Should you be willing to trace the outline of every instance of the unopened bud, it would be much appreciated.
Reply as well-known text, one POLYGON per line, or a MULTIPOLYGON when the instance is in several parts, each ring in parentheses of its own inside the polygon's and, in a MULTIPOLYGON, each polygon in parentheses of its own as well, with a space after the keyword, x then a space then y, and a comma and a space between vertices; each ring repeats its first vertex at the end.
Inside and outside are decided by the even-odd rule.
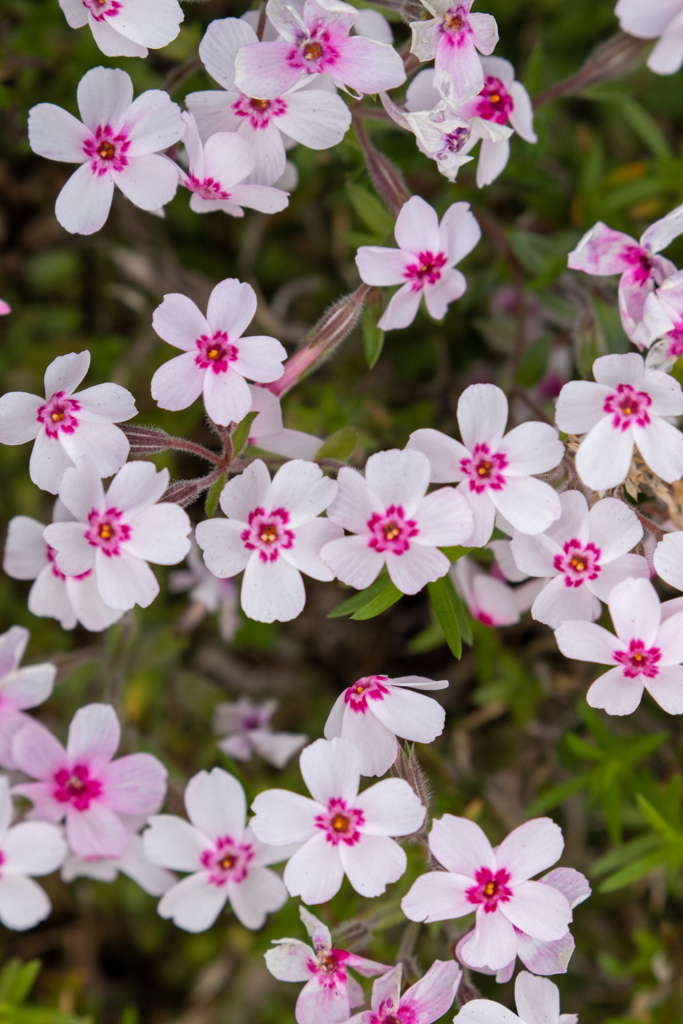
POLYGON ((361 147, 369 176, 378 194, 384 201, 392 215, 396 218, 411 195, 401 173, 391 160, 375 148, 369 139, 362 124, 357 119, 355 126, 358 140, 361 147))
POLYGON ((213 481, 212 475, 207 476, 209 477, 177 481, 172 481, 169 486, 160 499, 163 502, 172 502, 184 507, 192 503, 205 491, 206 491, 213 481))
POLYGON ((174 438, 162 429, 144 427, 136 425, 118 424, 120 428, 129 440, 131 455, 149 455, 163 452, 172 449, 174 438))
POLYGON ((573 75, 557 83, 533 99, 533 105, 536 109, 558 98, 576 94, 600 83, 628 75, 638 68, 651 41, 650 39, 638 39, 624 33, 619 32, 595 48, 579 70, 573 75))

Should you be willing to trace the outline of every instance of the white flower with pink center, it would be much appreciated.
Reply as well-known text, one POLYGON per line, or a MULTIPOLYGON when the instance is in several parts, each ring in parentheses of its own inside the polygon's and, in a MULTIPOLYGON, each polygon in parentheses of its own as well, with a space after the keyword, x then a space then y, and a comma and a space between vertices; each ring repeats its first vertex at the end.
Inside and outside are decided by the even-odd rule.
POLYGON ((177 926, 189 932, 201 932, 211 927, 227 902, 241 923, 247 928, 257 929, 263 926, 267 914, 279 909, 287 900, 287 891, 281 878, 266 866, 285 859, 291 853, 291 849, 275 849, 260 842, 246 823, 246 800, 241 784, 221 768, 214 768, 211 772, 201 771, 190 780, 185 791, 185 805, 189 821, 170 815, 155 815, 150 818, 150 828, 143 833, 144 851, 152 863, 171 870, 187 872, 187 876, 167 891, 158 905, 159 916, 172 919, 177 926))
POLYGON ((302 847, 288 860, 283 879, 291 896, 300 896, 306 905, 325 902, 338 893, 345 874, 356 891, 366 897, 378 896, 385 892, 387 884, 397 881, 405 872, 407 861, 405 852, 390 836, 406 836, 418 831, 424 820, 426 810, 407 782, 400 779, 388 779, 377 783, 359 794, 360 756, 354 745, 347 740, 336 738, 330 741, 320 739, 303 750, 300 759, 301 772, 312 799, 285 790, 275 789, 260 793, 251 805, 255 815, 251 822, 252 831, 263 841, 275 845, 300 843, 302 847))
POLYGON ((84 859, 115 859, 123 855, 128 841, 128 831, 120 815, 148 815, 158 810, 165 798, 167 771, 157 758, 147 753, 134 753, 112 761, 120 742, 121 730, 115 711, 110 705, 91 704, 79 709, 70 724, 66 750, 45 726, 33 720, 16 733, 12 746, 12 755, 17 767, 28 776, 39 781, 19 784, 12 791, 33 802, 32 818, 58 823, 66 818, 66 837, 72 852, 84 859))
POLYGON ((106 494, 94 465, 88 457, 82 457, 74 468, 65 471, 60 488, 60 499, 76 521, 53 523, 44 530, 44 539, 54 549, 57 568, 67 576, 78 576, 92 571, 102 600, 110 609, 127 610, 137 604, 146 608, 159 593, 159 585, 147 562, 165 565, 178 563, 189 552, 191 523, 185 511, 173 503, 159 501, 169 484, 168 470, 157 471, 153 463, 137 462, 126 464, 114 478, 106 494))
POLYGON ((664 280, 660 287, 648 295, 644 305, 643 326, 646 337, 644 344, 648 346, 660 338, 664 357, 671 365, 683 352, 683 273, 679 271, 664 280))
POLYGON ((252 408, 252 393, 244 378, 266 383, 279 379, 284 371, 282 365, 287 353, 278 340, 265 336, 243 336, 256 313, 257 299, 252 286, 231 278, 218 283, 211 293, 205 317, 191 299, 179 293, 169 293, 153 313, 152 326, 160 338, 184 352, 160 367, 152 377, 151 394, 162 408, 174 411, 187 408, 202 394, 207 413, 215 423, 225 426, 242 420, 252 408))
POLYGON ((608 604, 616 635, 593 623, 577 621, 564 621, 554 633, 561 652, 568 658, 613 666, 593 683, 586 698, 590 706, 604 709, 609 715, 630 715, 640 704, 645 689, 668 714, 683 714, 683 611, 663 619, 661 602, 648 579, 627 579, 612 588, 608 604))
POLYGON ((455 1024, 578 1024, 579 1019, 577 1014, 560 1014, 560 995, 557 986, 545 978, 540 978, 526 972, 520 972, 515 981, 515 999, 518 1015, 496 1002, 485 999, 474 999, 464 1004, 454 1019, 455 1024))
POLYGON ((79 28, 89 25, 96 43, 101 51, 108 57, 147 57, 149 48, 157 49, 165 46, 177 37, 184 16, 178 0, 58 0, 70 27, 79 28))
POLYGON ((488 573, 472 559, 467 557, 461 557, 451 567, 450 574, 456 590, 466 603, 468 611, 473 618, 487 626, 508 626, 519 622, 521 615, 531 607, 540 588, 538 581, 528 581, 514 588, 508 585, 497 565, 488 573))
POLYGON ((347 1024, 431 1024, 441 1018, 452 1005, 462 977, 462 971, 453 960, 445 961, 435 960, 421 980, 401 993, 403 964, 399 964, 374 982, 371 1000, 372 1009, 353 1016, 347 1024))
POLYGON ((282 96, 306 76, 329 75, 337 86, 363 94, 371 94, 398 87, 406 81, 403 61, 391 45, 360 35, 348 36, 359 13, 356 8, 339 0, 305 0, 302 13, 279 0, 268 0, 267 9, 268 17, 280 34, 280 40, 273 42, 256 42, 245 45, 237 52, 235 82, 238 88, 247 95, 266 99, 282 96))
POLYGON ((595 276, 620 274, 619 291, 619 308, 623 327, 629 338, 641 349, 649 344, 647 329, 643 321, 646 298, 669 277, 678 271, 672 262, 658 254, 683 232, 683 206, 679 206, 649 227, 638 241, 599 222, 583 236, 576 249, 569 254, 568 267, 595 276))
POLYGON ((278 705, 276 700, 268 700, 258 704, 251 701, 248 697, 240 696, 235 703, 221 702, 215 707, 214 732, 224 737, 217 741, 218 748, 229 756, 238 760, 250 760, 254 752, 276 767, 282 769, 293 754, 300 750, 309 738, 305 735, 273 731, 270 721, 278 705))
POLYGON ((9 770, 16 768, 11 750, 14 734, 32 720, 24 712, 43 703, 51 696, 57 669, 50 662, 19 668, 30 634, 22 627, 14 626, 0 636, 0 766, 9 770))
POLYGON ((51 904, 46 892, 30 877, 48 875, 59 868, 67 854, 67 847, 58 828, 45 822, 22 822, 12 827, 13 806, 7 777, 0 777, 0 922, 8 929, 22 931, 29 929, 47 918, 51 910, 51 904))
POLYGON ((461 443, 438 431, 429 428, 417 430, 411 435, 407 448, 424 452, 430 461, 432 483, 458 481, 458 493, 466 497, 474 513, 474 531, 469 540, 469 546, 482 547, 490 539, 497 511, 516 529, 527 534, 542 533, 562 514, 559 497, 551 486, 534 478, 533 474, 544 473, 558 465, 564 455, 564 447, 551 425, 534 422, 523 423, 505 434, 508 412, 508 401, 501 389, 491 384, 475 384, 465 389, 458 402, 457 417, 462 439, 461 443))
POLYGON ((451 302, 462 296, 466 289, 466 281, 462 273, 454 268, 478 243, 482 232, 467 202, 458 202, 449 207, 440 222, 434 209, 419 196, 413 196, 403 206, 398 216, 394 233, 399 249, 364 245, 357 250, 356 261, 361 278, 365 283, 378 286, 403 285, 392 297, 378 324, 383 331, 404 328, 414 321, 423 295, 429 314, 435 319, 443 319, 451 302))
POLYGON ((129 451, 129 443, 123 432, 113 424, 132 418, 137 412, 133 397, 129 391, 113 383, 97 385, 80 392, 75 391, 87 373, 91 359, 89 351, 59 356, 45 369, 45 398, 22 392, 10 392, 0 397, 0 443, 13 445, 35 440, 29 464, 30 479, 41 489, 57 494, 64 471, 84 455, 92 457, 100 476, 105 477, 117 472, 125 462, 129 451))
POLYGON ((324 733, 326 740, 339 736, 352 742, 360 755, 360 771, 363 776, 382 776, 396 759, 399 751, 397 736, 413 742, 430 743, 444 731, 445 711, 436 700, 411 691, 408 687, 421 690, 445 689, 448 685, 448 680, 434 681, 418 676, 408 676, 396 679, 376 675, 359 679, 340 694, 332 709, 325 725, 324 733))
POLYGON ((445 575, 451 563, 439 547, 463 544, 469 539, 472 528, 471 511, 466 501, 451 488, 441 488, 430 494, 426 494, 429 483, 429 462, 420 452, 393 449, 372 455, 367 462, 364 476, 356 470, 344 466, 338 474, 339 493, 327 511, 328 518, 353 534, 328 543, 321 552, 322 558, 342 581, 358 589, 365 589, 376 579, 385 564, 395 587, 407 594, 415 594, 427 584, 445 575))
POLYGON ((390 967, 340 949, 333 948, 330 930, 304 907, 300 905, 299 914, 312 941, 312 947, 297 939, 287 938, 273 941, 275 947, 265 952, 266 965, 271 974, 282 982, 306 982, 297 999, 295 1014, 296 1024, 319 1024, 323 1020, 329 1024, 339 1024, 348 1020, 352 1008, 364 1004, 364 994, 360 984, 348 973, 351 968, 365 978, 385 973, 390 967))
POLYGON ((60 225, 71 233, 91 234, 99 230, 107 220, 116 185, 134 205, 148 211, 156 211, 172 199, 178 187, 178 168, 161 153, 180 139, 186 129, 179 109, 164 90, 148 90, 134 101, 131 78, 122 70, 99 67, 89 70, 80 82, 76 94, 83 123, 61 108, 49 103, 38 104, 30 111, 28 128, 30 145, 35 153, 49 159, 81 165, 64 185, 57 199, 55 213, 60 225))
POLYGON ((576 489, 560 494, 562 516, 544 533, 529 537, 515 532, 511 545, 512 554, 520 571, 547 582, 536 598, 531 609, 533 618, 555 628, 564 620, 596 620, 601 612, 601 601, 607 601, 614 586, 629 577, 649 579, 649 567, 646 557, 630 553, 643 537, 643 529, 635 513, 623 501, 606 497, 589 508, 586 498, 576 489))
POLYGON ((321 548, 329 541, 342 536, 341 528, 319 514, 327 508, 337 492, 337 483, 323 476, 321 469, 313 463, 296 460, 287 463, 279 469, 272 481, 264 463, 257 459, 239 476, 229 481, 221 493, 220 505, 228 519, 213 518, 202 522, 196 527, 196 538, 208 569, 220 578, 229 578, 244 570, 240 599, 242 608, 247 616, 258 621, 289 621, 301 613, 305 603, 305 591, 301 573, 327 582, 335 577, 320 555, 321 548))
POLYGON ((518 827, 494 850, 480 827, 470 820, 447 814, 434 822, 429 837, 429 850, 445 870, 427 873, 418 878, 400 904, 409 920, 429 922, 460 918, 476 911, 476 925, 463 948, 464 957, 472 967, 496 971, 505 967, 518 955, 518 931, 541 941, 561 940, 567 933, 572 917, 570 904, 565 895, 554 887, 532 880, 532 876, 549 867, 560 858, 564 845, 561 829, 548 818, 533 819, 518 827))
POLYGON ((632 36, 644 39, 659 39, 647 58, 647 66, 654 72, 661 75, 675 74, 683 64, 683 3, 679 0, 666 0, 653 4, 645 4, 640 0, 618 0, 614 11, 622 30, 632 36))
POLYGON ((593 365, 594 381, 571 381, 564 385, 556 405, 556 423, 561 430, 583 436, 575 458, 577 472, 585 485, 596 490, 605 490, 621 484, 628 475, 635 445, 651 470, 669 484, 683 476, 683 435, 666 418, 683 414, 683 393, 677 380, 659 370, 647 371, 642 357, 636 353, 598 357, 593 365))
POLYGON ((316 150, 327 149, 341 142, 351 123, 351 115, 348 107, 340 97, 326 89, 321 80, 319 88, 294 89, 269 99, 243 93, 235 86, 235 58, 242 45, 258 44, 256 32, 244 19, 227 18, 211 22, 199 48, 200 56, 207 71, 225 91, 203 91, 189 94, 186 98, 187 109, 194 115, 201 138, 205 141, 213 134, 223 132, 237 132, 252 146, 256 164, 247 181, 262 185, 273 185, 285 171, 286 159, 285 151, 294 141, 316 150))
POLYGON ((496 21, 490 14, 470 13, 474 0, 422 0, 423 5, 432 16, 429 20, 412 22, 410 26, 412 33, 411 51, 422 61, 434 60, 437 73, 444 73, 452 78, 454 97, 462 101, 480 92, 484 82, 484 74, 481 60, 477 52, 488 55, 492 53, 499 39, 496 21))

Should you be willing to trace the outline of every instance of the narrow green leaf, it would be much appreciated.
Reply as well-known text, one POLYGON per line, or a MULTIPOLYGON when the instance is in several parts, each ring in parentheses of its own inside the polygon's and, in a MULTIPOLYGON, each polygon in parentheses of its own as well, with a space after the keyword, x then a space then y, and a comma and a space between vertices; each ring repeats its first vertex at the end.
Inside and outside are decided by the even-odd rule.
POLYGON ((474 549, 471 547, 454 546, 452 547, 444 547, 440 549, 449 559, 452 563, 456 561, 460 558, 468 554, 474 549))
POLYGON ((231 438, 233 447, 233 458, 237 458, 242 453, 248 442, 250 429, 252 424, 259 412, 251 410, 237 426, 231 438))
POLYGON ((449 647, 454 656, 459 659, 462 654, 462 643, 455 609, 455 605, 458 599, 449 576, 445 575, 434 582, 428 583, 428 590, 433 609, 442 628, 449 647))
POLYGON ((402 592, 390 581, 382 591, 367 604, 360 608, 351 615, 351 619, 358 621, 366 620, 377 616, 389 608, 404 596, 402 592))
POLYGON ((375 597, 386 589, 388 580, 386 573, 382 573, 378 579, 366 589, 355 594, 335 607, 327 616, 329 618, 335 618, 349 615, 368 604, 375 597))
POLYGON ((584 772, 546 791, 537 798, 528 809, 528 813, 534 816, 545 812, 557 806, 586 787, 590 777, 590 773, 584 772))
POLYGON ((673 828, 643 795, 638 793, 635 798, 639 808, 648 821, 651 826, 668 841, 672 843, 679 843, 683 852, 683 834, 673 828))
POLYGON ((595 761, 604 761, 607 755, 605 751, 592 744, 589 743, 572 733, 569 733, 566 738, 566 743, 570 750, 580 758, 595 761))
POLYGON ((460 635, 463 641, 471 647, 474 642, 472 626, 472 621, 466 607, 465 603, 453 587, 453 606, 460 635))
POLYGON ((410 654, 419 654, 434 650, 446 643, 445 637, 439 621, 433 621, 409 640, 407 644, 407 649, 410 654))
POLYGON ((627 863, 648 853, 654 848, 661 846, 661 838, 657 835, 650 832, 627 842, 596 860, 591 866, 590 871, 591 875, 598 877, 614 871, 627 863))
POLYGON ((315 460, 332 459, 341 462, 347 462, 351 457, 355 449, 357 442, 357 432, 354 427, 348 426, 342 428, 327 439, 321 446, 316 453, 315 460))
POLYGON ((378 314, 382 311, 366 305, 363 311, 361 325, 365 357, 369 368, 372 369, 376 364, 383 349, 385 334, 377 325, 377 320, 378 314))
POLYGON ((622 888, 640 879, 662 864, 669 863, 669 852, 665 846, 636 861, 632 864, 610 876, 600 885, 599 892, 608 893, 622 888))
POLYGON ((348 181, 346 188, 352 207, 357 215, 366 227, 382 240, 393 231, 395 224, 394 219, 379 198, 363 186, 348 181))
POLYGON ((650 149, 654 156, 661 158, 666 158, 672 155, 670 146, 666 137, 655 120, 645 107, 632 97, 623 95, 619 102, 622 114, 634 132, 645 145, 650 149))
POLYGON ((7 997, 8 1001, 16 1005, 22 1004, 29 994, 41 969, 41 960, 35 959, 28 962, 19 970, 14 979, 7 997))
POLYGON ((226 483, 227 474, 223 473, 220 478, 213 483, 208 492, 205 502, 205 511, 208 517, 214 516, 218 506, 220 495, 226 483))

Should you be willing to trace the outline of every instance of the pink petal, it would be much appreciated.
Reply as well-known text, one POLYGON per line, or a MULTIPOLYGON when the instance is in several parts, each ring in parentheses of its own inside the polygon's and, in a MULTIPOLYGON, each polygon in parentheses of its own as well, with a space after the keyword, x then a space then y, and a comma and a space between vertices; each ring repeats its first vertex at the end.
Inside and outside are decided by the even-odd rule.
POLYGON ((152 325, 157 334, 164 340, 175 347, 187 351, 194 351, 195 343, 202 335, 211 335, 211 330, 206 320, 194 302, 186 296, 178 293, 170 293, 165 295, 162 303, 153 312, 152 325))
POLYGON ((31 721, 15 735, 12 746, 12 756, 18 768, 31 778, 43 780, 51 780, 57 772, 64 768, 70 768, 65 750, 49 730, 36 721, 31 721))
POLYGON ((294 86, 301 76, 300 70, 290 65, 287 59, 292 49, 292 43, 282 41, 256 43, 245 45, 238 52, 235 65, 235 84, 240 90, 248 95, 268 99, 280 96, 294 86))
POLYGON ((481 910, 477 912, 475 929, 472 936, 463 948, 463 954, 474 969, 485 967, 495 971, 505 967, 516 957, 517 947, 517 938, 514 928, 499 906, 497 910, 488 914, 481 910))
POLYGON ((270 382, 278 379, 282 376, 284 371, 282 363, 287 356, 286 350, 276 339, 265 336, 250 336, 239 340, 238 357, 232 365, 235 371, 250 379, 261 382, 270 382))
MULTIPOLYGON (((22 627, 14 626, 0 635, 0 679, 17 669, 24 655, 30 636, 29 631, 22 627)), ((35 522, 33 519, 28 521, 35 522)))
POLYGON ((480 826, 468 819, 446 814, 440 819, 436 819, 433 823, 429 841, 430 850, 439 862, 449 871, 472 880, 480 868, 485 867, 492 871, 496 871, 496 860, 489 842, 480 826))
POLYGON ((434 208, 419 196, 412 196, 403 206, 398 216, 395 227, 395 235, 398 246, 402 249, 415 254, 426 251, 436 254, 440 251, 439 220, 434 208))
POLYGON ((332 76, 336 83, 341 83, 358 92, 366 94, 372 94, 396 88, 402 85, 406 80, 403 62, 393 46, 375 41, 366 37, 357 35, 338 40, 335 45, 339 55, 325 68, 332 76))
POLYGON ((355 259, 361 279, 368 284, 380 286, 403 284, 406 276, 405 272, 407 267, 412 261, 413 257, 401 249, 373 246, 361 246, 357 251, 355 259))
POLYGON ((511 874, 511 884, 527 879, 551 866, 559 859, 564 848, 564 842, 561 828, 549 818, 538 818, 526 822, 514 830, 505 838, 496 851, 496 860, 498 865, 505 868, 511 874))
POLYGON ((292 856, 285 868, 284 881, 291 896, 301 896, 303 902, 307 904, 325 903, 339 891, 344 877, 344 870, 340 857, 339 848, 327 842, 325 834, 319 833, 305 843, 299 851, 292 856))
POLYGON ((425 820, 425 809, 417 796, 405 781, 399 779, 386 779, 373 785, 357 797, 355 804, 364 814, 364 822, 361 828, 362 835, 383 835, 400 836, 409 835, 417 831, 425 820))
POLYGON ((111 705, 93 703, 79 709, 70 723, 66 751, 73 763, 84 763, 89 769, 91 774, 97 776, 113 757, 120 743, 121 731, 116 713, 111 705))
POLYGON ((439 230, 440 240, 439 248, 448 255, 449 267, 459 263, 478 243, 481 237, 481 229, 470 208, 469 202, 456 202, 449 207, 442 217, 439 230))
POLYGON ((235 59, 242 46, 258 42, 255 31, 244 19, 232 17, 211 21, 199 46, 200 57, 209 75, 225 89, 230 90, 234 87, 235 67, 235 59))
POLYGON ((498 450, 507 455, 509 465, 506 469, 506 475, 525 476, 548 472, 560 463, 564 454, 564 445, 560 440, 555 429, 548 424, 528 422, 516 427, 506 435, 500 444, 498 450))
POLYGON ((430 1015, 435 1021, 447 1012, 453 1003, 462 975, 459 965, 452 959, 448 961, 436 960, 421 979, 404 993, 400 1001, 401 1008, 408 1007, 412 1010, 418 1020, 428 1020, 430 1015))
POLYGON ((425 303, 430 316, 437 320, 443 319, 446 315, 449 304, 462 296, 467 288, 466 279, 460 271, 455 269, 446 269, 441 272, 441 279, 433 286, 427 284, 424 289, 425 303))
POLYGON ((57 670, 55 666, 49 663, 45 663, 26 667, 15 671, 0 680, 0 705, 3 711, 9 708, 18 709, 26 709, 38 706, 48 699, 52 692, 57 670))
POLYGON ((117 859, 124 853, 128 839, 128 832, 118 816, 100 803, 93 801, 86 811, 77 811, 71 805, 67 805, 66 816, 66 834, 68 843, 74 853, 86 860, 93 859, 117 859))
POLYGON ((588 274, 599 275, 606 275, 622 273, 631 267, 628 257, 629 250, 637 246, 635 240, 625 234, 613 230, 600 221, 584 235, 576 249, 568 255, 568 265, 570 269, 581 270, 588 274))
POLYGON ((174 196, 179 185, 178 169, 173 162, 164 156, 156 153, 150 153, 145 155, 135 156, 122 171, 113 170, 110 172, 113 181, 134 205, 144 210, 155 211, 167 204, 174 196))
POLYGON ((102 801, 104 805, 115 812, 132 815, 137 814, 146 815, 157 812, 162 805, 166 792, 167 771, 157 758, 147 753, 137 753, 122 757, 106 767, 101 774, 101 780, 103 787, 102 801))
POLYGON ((563 938, 549 942, 544 942, 522 934, 518 934, 518 955, 523 964, 534 974, 547 975, 566 973, 568 964, 575 947, 574 939, 569 932, 563 938))
POLYGON ((351 846, 341 843, 337 849, 344 870, 352 886, 357 892, 366 897, 375 897, 383 894, 388 884, 395 882, 404 874, 407 864, 406 852, 395 842, 385 835, 371 835, 363 833, 359 842, 351 846))
POLYGON ((150 827, 142 833, 146 856, 153 864, 179 871, 193 872, 201 869, 201 855, 207 847, 207 839, 185 820, 168 814, 152 816, 149 821, 150 827))
POLYGON ((437 72, 441 71, 451 76, 453 83, 453 96, 454 100, 466 98, 478 94, 484 85, 484 78, 482 66, 473 41, 465 34, 458 33, 456 43, 451 34, 447 32, 442 35, 437 46, 435 66, 437 72))

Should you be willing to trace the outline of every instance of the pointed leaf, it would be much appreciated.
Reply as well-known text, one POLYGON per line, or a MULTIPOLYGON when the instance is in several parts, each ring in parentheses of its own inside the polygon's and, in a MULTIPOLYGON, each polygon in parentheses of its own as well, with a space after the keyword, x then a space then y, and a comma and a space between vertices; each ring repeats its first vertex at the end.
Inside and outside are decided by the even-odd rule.
POLYGON ((454 656, 459 659, 462 654, 462 643, 455 608, 458 599, 449 576, 447 575, 435 581, 428 583, 428 590, 433 609, 442 628, 449 647, 454 656))

